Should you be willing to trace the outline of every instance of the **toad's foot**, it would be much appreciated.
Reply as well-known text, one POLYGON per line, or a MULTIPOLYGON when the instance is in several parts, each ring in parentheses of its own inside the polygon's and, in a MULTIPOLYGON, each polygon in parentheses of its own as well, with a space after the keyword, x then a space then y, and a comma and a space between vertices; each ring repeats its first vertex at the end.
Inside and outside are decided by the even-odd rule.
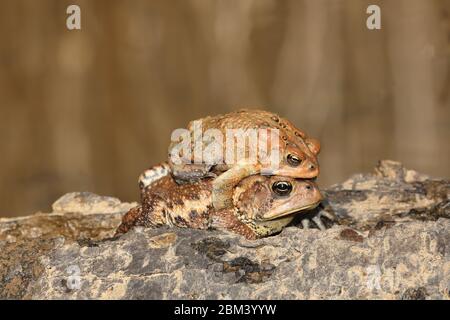
POLYGON ((338 222, 338 218, 332 213, 327 211, 320 205, 317 209, 301 218, 301 224, 304 230, 305 229, 317 228, 323 231, 329 228, 333 225, 338 222))

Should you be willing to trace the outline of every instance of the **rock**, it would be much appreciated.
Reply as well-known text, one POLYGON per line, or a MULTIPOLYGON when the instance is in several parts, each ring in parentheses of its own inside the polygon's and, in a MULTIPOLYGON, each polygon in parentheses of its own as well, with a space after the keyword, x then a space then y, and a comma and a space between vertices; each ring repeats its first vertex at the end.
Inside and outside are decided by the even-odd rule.
POLYGON ((137 228, 119 238, 111 238, 123 214, 135 204, 122 203, 116 199, 85 193, 73 193, 60 198, 53 206, 53 213, 34 215, 20 218, 0 219, 0 298, 17 299, 276 299, 450 299, 450 229, 449 180, 434 179, 405 168, 398 162, 382 161, 372 174, 360 174, 325 190, 326 200, 322 209, 335 214, 339 220, 326 231, 300 228, 300 224, 287 227, 278 235, 254 241, 250 241, 231 233, 173 228, 147 229, 137 228))
POLYGON ((122 203, 119 199, 111 197, 99 196, 95 194, 87 192, 76 192, 72 193, 69 193, 63 196, 52 205, 53 212, 66 213, 74 213, 79 212, 85 214, 113 213, 127 212, 129 209, 137 204, 122 203))

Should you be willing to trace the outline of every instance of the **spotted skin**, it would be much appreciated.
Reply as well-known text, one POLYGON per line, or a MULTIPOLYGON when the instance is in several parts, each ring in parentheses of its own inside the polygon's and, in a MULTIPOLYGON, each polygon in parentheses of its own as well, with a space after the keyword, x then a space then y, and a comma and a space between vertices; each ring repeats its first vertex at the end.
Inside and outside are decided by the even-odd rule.
POLYGON ((291 222, 297 212, 313 208, 318 205, 322 197, 315 183, 308 180, 299 180, 287 177, 255 175, 245 178, 235 187, 233 195, 233 207, 216 210, 212 203, 212 179, 206 178, 193 183, 179 185, 170 174, 159 178, 142 190, 142 198, 141 205, 131 209, 124 217, 116 232, 116 236, 125 233, 135 226, 158 227, 165 225, 187 228, 202 229, 217 229, 226 230, 242 235, 248 239, 254 239, 280 232, 284 226, 291 222), (287 182, 292 186, 291 194, 281 196, 275 193, 272 186, 280 181, 287 182))
MULTIPOLYGON (((302 131, 298 129, 289 121, 271 112, 252 109, 243 109, 230 113, 202 118, 202 131, 204 132, 209 129, 218 129, 225 136, 226 129, 261 129, 266 128, 279 130, 280 163, 275 170, 270 170, 260 162, 255 163, 243 162, 232 164, 225 164, 219 154, 213 155, 210 163, 192 163, 193 158, 187 163, 175 164, 170 157, 168 162, 175 179, 180 183, 194 181, 205 177, 216 176, 213 188, 213 204, 216 209, 221 209, 233 205, 231 200, 233 189, 242 179, 248 176, 265 172, 272 175, 288 176, 295 178, 316 178, 319 173, 319 167, 317 156, 320 150, 320 144, 317 140, 310 138, 302 131), (288 155, 295 155, 301 162, 297 165, 293 165, 288 160, 288 155)), ((193 139, 192 147, 196 144, 201 144, 206 149, 211 141, 205 141, 199 136, 200 142, 193 139)), ((169 147, 169 156, 178 143, 173 141, 169 147)), ((188 126, 192 136, 195 121, 191 121, 188 126)), ((226 150, 222 150, 222 154, 226 154, 226 150)), ((192 149, 191 155, 195 154, 192 149)))

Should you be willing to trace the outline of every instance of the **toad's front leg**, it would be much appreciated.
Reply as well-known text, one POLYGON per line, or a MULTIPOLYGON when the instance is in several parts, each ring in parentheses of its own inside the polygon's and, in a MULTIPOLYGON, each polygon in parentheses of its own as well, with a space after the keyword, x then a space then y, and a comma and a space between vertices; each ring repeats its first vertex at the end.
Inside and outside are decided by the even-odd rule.
POLYGON ((330 227, 335 223, 339 223, 339 219, 333 212, 329 210, 329 205, 326 205, 327 202, 324 200, 317 208, 313 210, 309 213, 301 217, 301 224, 304 229, 309 229, 313 227, 312 222, 319 230, 323 231, 330 227))
POLYGON ((237 218, 232 209, 224 209, 215 212, 211 214, 210 219, 209 227, 213 229, 224 230, 239 234, 243 236, 249 240, 254 240, 260 237, 258 235, 252 228, 242 222, 237 218))
POLYGON ((260 173, 261 169, 259 165, 250 164, 245 162, 237 164, 228 170, 217 177, 213 182, 213 186, 212 195, 213 205, 216 210, 219 210, 231 207, 233 204, 232 200, 233 196, 234 187, 244 178, 252 175, 260 173))

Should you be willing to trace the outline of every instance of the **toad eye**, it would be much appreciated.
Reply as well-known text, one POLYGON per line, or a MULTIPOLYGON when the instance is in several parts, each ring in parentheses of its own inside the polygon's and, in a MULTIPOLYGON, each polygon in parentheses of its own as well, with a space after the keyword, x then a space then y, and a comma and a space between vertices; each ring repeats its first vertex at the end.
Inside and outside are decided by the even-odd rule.
POLYGON ((286 196, 290 194, 292 190, 292 186, 291 183, 284 181, 277 181, 272 185, 272 189, 277 195, 282 196, 286 196))
POLYGON ((300 165, 302 161, 298 156, 291 154, 290 153, 287 157, 287 161, 291 166, 296 167, 300 165))

